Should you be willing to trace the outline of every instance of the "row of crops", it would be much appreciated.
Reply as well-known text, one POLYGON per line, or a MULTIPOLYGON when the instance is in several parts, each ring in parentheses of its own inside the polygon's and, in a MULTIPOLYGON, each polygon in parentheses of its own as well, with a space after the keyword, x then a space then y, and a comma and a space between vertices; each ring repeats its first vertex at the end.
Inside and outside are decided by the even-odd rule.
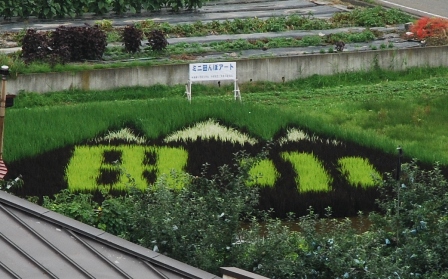
POLYGON ((0 3, 0 16, 6 19, 17 17, 24 19, 31 17, 36 17, 42 19, 60 18, 81 16, 86 13, 92 13, 96 15, 103 15, 112 12, 118 15, 126 13, 140 13, 145 10, 148 11, 158 11, 165 7, 174 11, 178 11, 182 9, 194 9, 202 7, 204 0, 75 0, 77 1, 67 0, 41 1, 25 0, 2 0, 0 3))

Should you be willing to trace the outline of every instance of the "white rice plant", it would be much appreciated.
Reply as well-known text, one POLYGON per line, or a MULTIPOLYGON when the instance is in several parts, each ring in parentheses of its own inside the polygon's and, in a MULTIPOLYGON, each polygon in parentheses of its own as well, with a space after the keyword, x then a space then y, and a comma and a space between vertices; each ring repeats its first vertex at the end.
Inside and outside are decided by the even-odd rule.
POLYGON ((176 132, 168 136, 164 140, 164 142, 178 142, 180 141, 187 142, 188 140, 195 141, 199 139, 206 140, 214 139, 215 140, 225 142, 230 142, 234 144, 238 144, 243 145, 247 143, 253 145, 257 143, 257 140, 249 136, 234 129, 223 126, 218 123, 212 119, 202 122, 200 122, 193 126, 176 132))
POLYGON ((334 139, 327 139, 325 140, 315 135, 311 135, 311 136, 303 131, 296 128, 292 128, 287 130, 286 136, 282 137, 283 138, 278 139, 278 144, 281 146, 289 142, 298 142, 304 140, 319 143, 317 142, 335 145, 339 145, 343 143, 334 139))
POLYGON ((281 138, 278 140, 278 144, 281 146, 289 142, 297 142, 306 139, 310 138, 309 137, 304 131, 294 128, 290 129, 288 129, 287 132, 286 136, 281 138))
POLYGON ((135 135, 131 129, 127 128, 123 128, 123 129, 115 131, 108 131, 106 135, 102 137, 95 138, 93 141, 96 143, 103 142, 109 142, 109 143, 114 140, 123 140, 127 142, 128 143, 132 143, 143 144, 147 142, 147 139, 144 137, 140 137, 135 135))

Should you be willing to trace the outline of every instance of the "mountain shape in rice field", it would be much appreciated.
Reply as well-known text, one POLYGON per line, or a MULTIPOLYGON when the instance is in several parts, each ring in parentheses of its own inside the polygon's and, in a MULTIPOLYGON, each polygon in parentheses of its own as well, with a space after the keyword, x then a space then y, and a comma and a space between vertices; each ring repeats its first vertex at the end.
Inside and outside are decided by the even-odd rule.
MULTIPOLYGON (((16 191, 19 196, 37 196, 52 195, 67 187, 76 192, 95 192, 101 188, 105 188, 116 194, 123 193, 129 185, 129 176, 134 179, 138 187, 144 188, 163 176, 175 191, 183 186, 181 180, 176 180, 169 174, 174 170, 177 174, 188 173, 192 175, 201 175, 204 164, 208 164, 207 170, 209 175, 216 173, 221 165, 233 163, 234 153, 244 150, 247 154, 254 155, 260 152, 268 143, 253 137, 236 129, 221 125, 218 120, 208 119, 155 140, 150 141, 128 128, 109 132, 100 137, 72 146, 62 148, 31 158, 10 163, 10 172, 14 175, 22 175, 26 185, 16 191)), ((305 214, 311 205, 317 213, 324 213, 326 207, 331 206, 335 216, 347 216, 356 215, 358 211, 370 211, 375 209, 375 199, 378 198, 377 182, 382 180, 382 173, 393 171, 396 161, 394 156, 377 150, 308 133, 298 128, 291 128, 280 132, 271 142, 267 156, 250 170, 253 180, 247 182, 247 187, 260 187, 260 208, 265 209, 273 208, 277 216, 285 216, 289 211, 301 215, 305 214)))

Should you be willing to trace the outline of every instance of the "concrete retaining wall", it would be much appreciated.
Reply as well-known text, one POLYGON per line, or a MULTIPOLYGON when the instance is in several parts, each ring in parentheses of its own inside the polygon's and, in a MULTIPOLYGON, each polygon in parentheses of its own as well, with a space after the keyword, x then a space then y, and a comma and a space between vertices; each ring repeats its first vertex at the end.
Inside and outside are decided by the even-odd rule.
MULTIPOLYGON (((281 82, 284 77, 286 81, 310 76, 315 74, 322 75, 331 75, 336 73, 366 70, 371 69, 375 64, 384 69, 397 70, 402 70, 412 67, 422 66, 435 67, 443 66, 448 67, 448 46, 433 47, 355 52, 348 52, 328 54, 310 54, 295 56, 237 60, 237 77, 239 83, 254 81, 266 81, 281 82)), ((8 93, 16 94, 21 91, 43 93, 55 91, 71 90, 75 88, 89 90, 105 90, 119 87, 146 86, 158 84, 173 85, 186 83, 188 79, 188 64, 179 64, 177 65, 167 65, 82 71, 83 72, 72 72, 19 75, 16 79, 9 79, 7 89, 8 93)))

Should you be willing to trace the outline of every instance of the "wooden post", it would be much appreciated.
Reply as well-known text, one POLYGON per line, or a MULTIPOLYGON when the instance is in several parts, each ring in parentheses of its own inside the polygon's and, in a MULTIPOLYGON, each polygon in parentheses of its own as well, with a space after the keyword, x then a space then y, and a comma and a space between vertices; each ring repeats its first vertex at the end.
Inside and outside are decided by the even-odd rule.
POLYGON ((2 78, 1 87, 0 108, 0 179, 3 179, 7 172, 7 169, 3 161, 3 150, 4 128, 5 109, 6 105, 6 78, 9 72, 9 67, 7 66, 1 66, 1 72, 2 78))

